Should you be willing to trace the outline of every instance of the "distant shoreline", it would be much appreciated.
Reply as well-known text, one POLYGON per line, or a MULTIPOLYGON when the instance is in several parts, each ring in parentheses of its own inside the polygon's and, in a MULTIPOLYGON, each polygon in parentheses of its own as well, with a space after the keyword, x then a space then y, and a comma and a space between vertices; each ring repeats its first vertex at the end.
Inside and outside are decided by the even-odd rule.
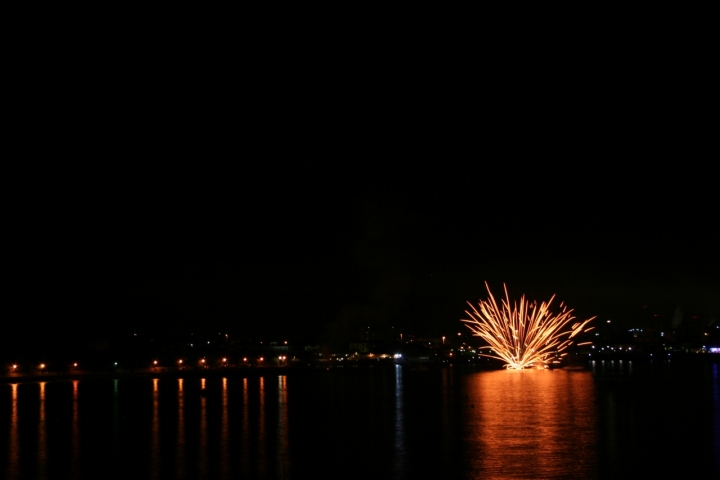
MULTIPOLYGON (((474 371, 503 370, 502 364, 498 362, 493 364, 453 364, 403 362, 399 363, 363 363, 340 365, 322 365, 251 367, 236 367, 212 369, 178 369, 154 367, 150 368, 126 369, 118 369, 114 371, 98 371, 50 372, 43 374, 33 374, 13 373, 0 376, 0 382, 7 383, 58 381, 65 380, 142 378, 194 378, 255 377, 297 374, 303 372, 342 371, 351 371, 375 369, 389 369, 399 365, 410 371, 422 371, 449 368, 474 371)), ((589 359, 585 362, 568 364, 552 369, 557 370, 591 370, 590 361, 595 360, 600 362, 627 361, 643 364, 676 362, 683 363, 720 363, 720 355, 674 355, 669 358, 661 356, 650 358, 635 356, 622 356, 604 355, 589 359)))
POLYGON ((63 372, 43 374, 13 374, 0 377, 0 381, 7 383, 67 380, 96 379, 148 378, 228 377, 233 376, 248 377, 261 376, 284 375, 290 372, 321 370, 325 369, 309 367, 262 367, 262 368, 203 370, 182 370, 148 371, 144 369, 130 370, 120 370, 112 372, 75 372, 71 373, 63 372))
POLYGON ((376 369, 392 369, 397 365, 412 371, 436 370, 443 368, 457 368, 477 370, 497 369, 486 366, 468 365, 456 365, 458 366, 435 364, 401 363, 397 364, 371 364, 337 365, 330 366, 320 365, 273 367, 262 367, 184 370, 162 369, 151 369, 119 370, 111 372, 93 372, 89 371, 65 372, 42 374, 12 374, 0 376, 0 382, 10 383, 67 380, 94 379, 149 378, 192 378, 253 377, 298 374, 302 372, 349 371, 376 369))

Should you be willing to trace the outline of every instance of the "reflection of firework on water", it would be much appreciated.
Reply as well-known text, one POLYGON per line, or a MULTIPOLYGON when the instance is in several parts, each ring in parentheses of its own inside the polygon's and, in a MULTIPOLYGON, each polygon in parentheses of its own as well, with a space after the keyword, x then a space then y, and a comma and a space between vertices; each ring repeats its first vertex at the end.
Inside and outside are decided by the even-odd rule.
MULTIPOLYGON (((567 347, 573 343, 573 337, 582 332, 588 332, 595 327, 585 328, 594 317, 584 321, 571 323, 575 320, 572 309, 568 310, 561 301, 560 306, 562 310, 557 314, 550 311, 550 306, 555 296, 538 306, 537 302, 529 302, 522 296, 519 303, 511 304, 506 286, 504 286, 506 296, 499 307, 486 282, 490 300, 480 300, 477 307, 467 302, 473 311, 466 311, 471 320, 462 320, 472 331, 474 335, 482 338, 488 343, 491 354, 480 354, 486 357, 499 359, 506 362, 505 368, 518 369, 547 366, 551 360, 565 356, 567 347)), ((585 342, 577 345, 585 345, 592 342, 585 342)))

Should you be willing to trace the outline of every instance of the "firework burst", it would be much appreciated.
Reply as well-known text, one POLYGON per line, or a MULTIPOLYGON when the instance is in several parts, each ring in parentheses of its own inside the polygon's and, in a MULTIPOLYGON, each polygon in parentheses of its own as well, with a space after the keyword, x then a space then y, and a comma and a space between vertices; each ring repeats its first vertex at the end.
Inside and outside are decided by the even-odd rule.
MULTIPOLYGON (((524 294, 518 302, 511 303, 506 286, 504 285, 505 297, 499 306, 492 294, 486 281, 486 286, 489 296, 489 300, 480 300, 477 307, 469 302, 471 310, 466 310, 469 320, 462 320, 475 336, 483 338, 489 345, 483 348, 490 349, 490 354, 482 353, 480 355, 505 361, 505 368, 520 369, 535 367, 541 368, 547 366, 551 360, 565 356, 565 351, 573 342, 573 337, 582 332, 588 332, 595 327, 586 328, 595 317, 577 323, 571 309, 567 309, 561 301, 559 306, 561 310, 558 314, 551 311, 550 306, 554 299, 554 295, 546 302, 540 303, 526 301, 524 294)), ((592 342, 584 342, 577 345, 586 345, 592 342)))

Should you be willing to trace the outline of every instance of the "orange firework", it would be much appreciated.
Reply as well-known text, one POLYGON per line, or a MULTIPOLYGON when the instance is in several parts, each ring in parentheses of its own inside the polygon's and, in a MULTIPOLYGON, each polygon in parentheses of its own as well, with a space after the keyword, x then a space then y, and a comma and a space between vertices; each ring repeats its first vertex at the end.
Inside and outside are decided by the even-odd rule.
MULTIPOLYGON (((506 286, 504 286, 506 296, 499 307, 486 282, 489 300, 480 300, 477 307, 467 302, 473 311, 465 311, 471 320, 462 320, 475 336, 482 338, 490 345, 482 348, 490 349, 491 354, 480 354, 486 357, 499 359, 506 362, 505 368, 518 369, 547 366, 549 361, 567 355, 565 351, 573 342, 573 337, 582 332, 588 332, 595 327, 585 328, 596 317, 580 322, 574 322, 573 309, 569 310, 560 302, 561 311, 557 314, 550 311, 550 306, 556 295, 547 302, 540 303, 526 301, 524 294, 518 303, 511 303, 506 286)), ((577 345, 584 345, 592 342, 585 342, 577 345)))

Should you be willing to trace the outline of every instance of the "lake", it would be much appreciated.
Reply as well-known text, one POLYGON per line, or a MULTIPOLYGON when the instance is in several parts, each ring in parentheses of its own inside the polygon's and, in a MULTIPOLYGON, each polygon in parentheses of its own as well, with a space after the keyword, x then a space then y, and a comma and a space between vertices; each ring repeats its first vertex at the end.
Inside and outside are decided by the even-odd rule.
POLYGON ((149 478, 396 479, 436 478, 470 479, 649 478, 653 476, 692 478, 720 476, 720 365, 716 362, 639 362, 591 361, 586 370, 479 370, 452 368, 415 369, 405 366, 319 370, 289 370, 285 373, 232 372, 225 376, 86 378, 74 380, 8 382, 0 385, 0 473, 6 479, 27 478, 48 479, 149 478))

